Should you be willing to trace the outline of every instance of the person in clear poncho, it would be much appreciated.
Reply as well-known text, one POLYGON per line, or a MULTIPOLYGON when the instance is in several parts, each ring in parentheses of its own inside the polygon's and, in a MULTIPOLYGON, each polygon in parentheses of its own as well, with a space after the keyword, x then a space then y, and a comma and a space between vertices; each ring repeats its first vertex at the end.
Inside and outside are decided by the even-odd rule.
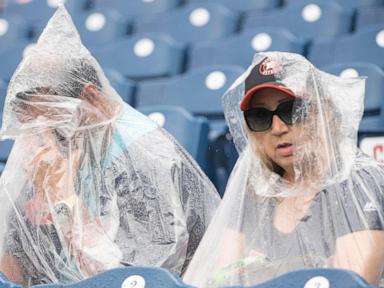
POLYGON ((226 119, 240 155, 228 183, 224 197, 184 276, 184 282, 200 287, 220 287, 232 285, 251 285, 266 281, 290 271, 302 268, 343 268, 355 271, 371 283, 378 284, 382 278, 384 262, 384 194, 384 167, 360 152, 356 145, 359 122, 362 116, 365 80, 361 78, 345 79, 322 72, 300 55, 277 52, 255 54, 253 63, 222 97, 226 119))
POLYGON ((125 104, 109 83, 98 64, 82 44, 70 18, 64 7, 60 7, 49 22, 39 39, 37 45, 28 52, 15 72, 10 82, 6 99, 1 137, 16 140, 0 182, 0 270, 12 281, 28 285, 56 282, 67 283, 80 280, 104 270, 125 265, 162 266, 180 274, 184 271, 206 229, 220 198, 211 183, 181 146, 168 134, 145 116, 125 104))

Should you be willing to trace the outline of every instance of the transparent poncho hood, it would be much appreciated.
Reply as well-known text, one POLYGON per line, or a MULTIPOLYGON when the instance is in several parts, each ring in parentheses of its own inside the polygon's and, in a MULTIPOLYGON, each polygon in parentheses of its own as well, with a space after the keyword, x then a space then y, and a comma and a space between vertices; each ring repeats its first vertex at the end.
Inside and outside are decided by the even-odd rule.
MULTIPOLYGON (((222 100, 228 125, 240 156, 230 177, 223 200, 184 277, 187 283, 200 287, 221 287, 235 285, 254 285, 295 269, 314 267, 331 267, 351 269, 362 275, 367 264, 365 257, 373 249, 381 250, 374 245, 384 242, 371 240, 383 235, 383 203, 384 173, 382 165, 363 155, 356 146, 358 126, 362 116, 365 80, 361 78, 345 79, 325 73, 316 68, 301 55, 279 52, 257 53, 250 67, 223 96, 222 100), (263 61, 274 62, 276 80, 296 95, 295 102, 300 102, 300 106, 292 114, 293 123, 284 134, 272 136, 271 131, 253 132, 246 126, 243 113, 240 109, 240 103, 245 93, 245 81, 252 70, 263 61), (263 145, 262 137, 283 142, 287 139, 294 146, 292 161, 294 177, 289 181, 284 178, 284 174, 276 170, 263 145), (346 265, 348 257, 353 257, 355 264, 346 265), (362 247, 364 241, 371 244, 362 247), (350 247, 347 252, 343 247, 350 247)), ((377 283, 381 277, 384 258, 380 258, 377 270, 377 279, 369 281, 377 283)))
POLYGON ((64 7, 60 6, 48 23, 36 45, 27 52, 13 75, 8 88, 0 137, 16 139, 0 181, 0 271, 11 277, 13 281, 31 285, 55 282, 68 283, 81 280, 104 270, 125 265, 163 266, 179 274, 185 269, 206 229, 219 200, 215 188, 193 160, 173 138, 149 119, 126 104, 110 85, 99 65, 82 43, 70 17, 64 7))

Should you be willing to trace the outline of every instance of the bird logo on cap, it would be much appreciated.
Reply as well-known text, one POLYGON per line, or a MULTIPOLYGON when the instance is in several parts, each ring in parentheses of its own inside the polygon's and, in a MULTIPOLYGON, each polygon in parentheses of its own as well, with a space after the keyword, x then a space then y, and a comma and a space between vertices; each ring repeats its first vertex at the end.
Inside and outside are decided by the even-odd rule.
POLYGON ((262 75, 273 75, 281 71, 282 69, 282 65, 278 62, 269 58, 265 58, 261 64, 260 63, 259 73, 262 75))

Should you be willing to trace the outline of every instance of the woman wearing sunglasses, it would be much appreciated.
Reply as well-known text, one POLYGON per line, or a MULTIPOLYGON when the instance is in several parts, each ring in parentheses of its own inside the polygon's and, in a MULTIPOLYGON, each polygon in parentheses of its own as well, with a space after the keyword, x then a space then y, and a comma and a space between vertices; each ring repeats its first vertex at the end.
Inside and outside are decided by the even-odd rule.
POLYGON ((384 256, 384 218, 383 208, 384 170, 382 165, 362 154, 356 146, 358 126, 363 113, 364 78, 344 79, 325 73, 317 69, 302 56, 288 53, 271 52, 257 54, 252 65, 232 86, 223 97, 225 115, 239 153, 239 158, 228 183, 224 198, 184 277, 186 282, 199 287, 218 287, 234 285, 252 285, 269 280, 287 272, 303 268, 340 268, 352 270, 372 284, 380 285, 383 272, 384 256))

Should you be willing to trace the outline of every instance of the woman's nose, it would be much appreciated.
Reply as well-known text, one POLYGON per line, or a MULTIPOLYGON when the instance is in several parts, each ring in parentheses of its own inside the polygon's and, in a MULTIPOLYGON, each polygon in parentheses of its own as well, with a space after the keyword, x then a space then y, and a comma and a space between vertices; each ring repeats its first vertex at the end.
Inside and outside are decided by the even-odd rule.
POLYGON ((272 119, 272 125, 271 130, 272 134, 277 135, 281 135, 279 134, 285 133, 288 131, 288 127, 287 124, 282 121, 279 116, 275 115, 274 115, 272 119))

